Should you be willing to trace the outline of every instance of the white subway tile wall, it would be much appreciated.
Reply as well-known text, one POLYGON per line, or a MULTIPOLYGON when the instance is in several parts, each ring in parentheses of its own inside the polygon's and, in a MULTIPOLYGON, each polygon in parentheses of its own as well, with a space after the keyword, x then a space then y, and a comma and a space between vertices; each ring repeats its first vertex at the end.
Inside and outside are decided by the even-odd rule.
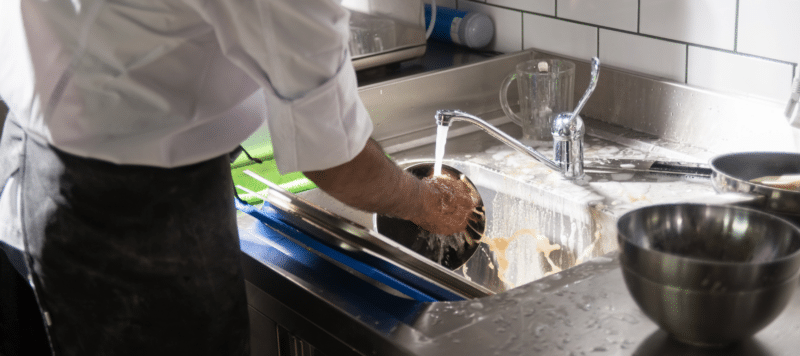
POLYGON ((600 29, 600 35, 599 46, 601 63, 612 66, 637 72, 648 73, 655 76, 675 81, 684 82, 686 70, 686 45, 612 30, 600 29))
POLYGON ((637 31, 638 5, 638 0, 557 0, 557 16, 563 18, 607 27, 611 27, 629 31, 637 31))
POLYGON ((577 58, 590 58, 597 55, 597 41, 598 31, 595 27, 557 19, 549 17, 524 13, 523 18, 523 48, 534 48, 577 58))
POLYGON ((674 40, 730 50, 734 50, 736 26, 736 0, 641 0, 640 7, 640 33, 674 40))
POLYGON ((777 98, 788 99, 788 89, 791 84, 792 66, 788 64, 752 57, 738 55, 727 52, 717 51, 701 47, 689 46, 688 59, 690 64, 688 68, 687 80, 688 84, 716 90, 736 92, 766 98, 777 98))
POLYGON ((794 0, 771 0, 767 2, 760 0, 740 0, 738 44, 738 52, 797 63, 800 59, 800 1, 794 0))
POLYGON ((507 53, 529 48, 535 48, 572 57, 583 58, 599 55, 604 64, 718 91, 740 93, 783 103, 788 99, 792 72, 800 60, 800 0, 501 0, 454 0, 460 10, 485 12, 495 21, 496 37, 489 49, 507 53), (742 68, 756 69, 743 76, 742 68))

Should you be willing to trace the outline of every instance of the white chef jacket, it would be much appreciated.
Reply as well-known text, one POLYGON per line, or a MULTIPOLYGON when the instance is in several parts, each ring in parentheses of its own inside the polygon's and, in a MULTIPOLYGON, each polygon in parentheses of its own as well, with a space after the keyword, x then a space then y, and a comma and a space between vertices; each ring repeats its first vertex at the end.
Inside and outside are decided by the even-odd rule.
POLYGON ((230 152, 263 123, 263 113, 236 106, 259 88, 263 88, 268 115, 268 125, 278 167, 283 173, 329 168, 348 161, 361 151, 372 131, 372 124, 356 90, 355 74, 346 47, 349 34, 349 13, 334 0, 267 0, 233 1, 176 0, 168 1, 136 0, 74 0, 68 1, 2 0, 0 10, 0 95, 29 135, 72 154, 118 163, 170 167, 195 163, 230 152))

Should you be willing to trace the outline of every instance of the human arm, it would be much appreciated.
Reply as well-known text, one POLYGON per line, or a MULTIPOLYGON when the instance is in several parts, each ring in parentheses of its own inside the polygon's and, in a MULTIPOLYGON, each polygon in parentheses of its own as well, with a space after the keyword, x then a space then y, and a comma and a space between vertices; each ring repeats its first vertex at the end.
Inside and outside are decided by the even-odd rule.
POLYGON ((378 143, 370 139, 360 153, 348 162, 328 169, 304 172, 305 175, 324 191, 344 203, 359 209, 412 221, 423 229, 436 233, 449 235, 466 230, 467 219, 475 206, 462 181, 454 180, 423 181, 402 170, 393 162, 387 158, 378 143))
POLYGON ((216 37, 225 56, 251 76, 265 91, 269 129, 278 169, 283 173, 302 171, 321 188, 337 199, 356 208, 409 220, 432 232, 456 232, 464 229, 469 202, 468 197, 451 193, 460 189, 456 182, 422 182, 401 170, 385 156, 380 146, 369 138, 373 127, 370 117, 357 92, 356 76, 346 46, 349 35, 349 13, 333 0, 302 1, 280 0, 258 0, 244 3, 183 0, 191 4, 215 30, 216 37))

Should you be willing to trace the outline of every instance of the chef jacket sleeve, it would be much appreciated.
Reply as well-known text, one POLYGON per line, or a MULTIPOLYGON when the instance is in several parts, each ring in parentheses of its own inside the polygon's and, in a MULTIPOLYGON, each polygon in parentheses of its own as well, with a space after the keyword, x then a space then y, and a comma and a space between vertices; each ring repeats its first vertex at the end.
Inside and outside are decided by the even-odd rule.
POLYGON ((372 131, 372 122, 358 95, 355 73, 346 47, 349 34, 349 12, 334 0, 271 0, 225 1, 185 0, 194 7, 206 21, 212 25, 223 53, 265 89, 270 133, 278 168, 283 173, 330 168, 349 161, 362 150, 372 131))

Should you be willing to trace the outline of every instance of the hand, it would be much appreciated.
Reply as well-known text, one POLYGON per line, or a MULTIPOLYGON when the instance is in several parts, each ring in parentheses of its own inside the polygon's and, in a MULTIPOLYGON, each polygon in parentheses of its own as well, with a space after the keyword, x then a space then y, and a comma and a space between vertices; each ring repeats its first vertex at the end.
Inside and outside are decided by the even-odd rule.
POLYGON ((423 229, 433 233, 448 235, 455 234, 466 230, 468 221, 477 205, 477 200, 472 196, 470 188, 462 181, 448 176, 427 177, 422 180, 422 209, 410 220, 423 229))

